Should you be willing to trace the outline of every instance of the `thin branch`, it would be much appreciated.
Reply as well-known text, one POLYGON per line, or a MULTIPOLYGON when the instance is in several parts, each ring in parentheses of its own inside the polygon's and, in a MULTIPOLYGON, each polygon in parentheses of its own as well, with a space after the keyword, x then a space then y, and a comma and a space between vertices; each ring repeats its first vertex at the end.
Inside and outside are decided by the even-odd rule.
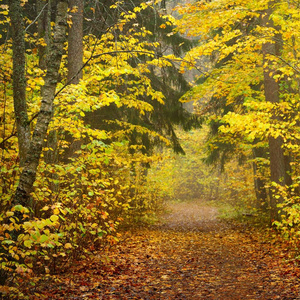
POLYGON ((98 39, 97 39, 92 51, 92 53, 90 57, 88 59, 77 72, 77 73, 74 74, 72 78, 63 85, 63 87, 58 90, 54 96, 55 99, 70 83, 71 85, 71 83, 76 76, 77 78, 77 76, 88 64, 92 59, 93 58, 93 54, 95 51, 97 45, 98 39))
POLYGON ((180 58, 176 59, 169 59, 165 57, 161 56, 159 56, 154 52, 149 51, 131 50, 116 50, 114 51, 110 51, 95 55, 91 55, 78 71, 69 81, 65 83, 63 87, 62 87, 56 92, 55 97, 57 97, 72 81, 89 63, 92 60, 100 57, 106 55, 112 55, 122 53, 128 53, 143 54, 156 57, 170 62, 172 63, 177 61, 178 62, 183 62, 187 63, 191 65, 200 73, 204 75, 207 75, 208 73, 203 71, 192 63, 186 60, 180 58))
POLYGON ((82 66, 74 76, 57 92, 56 91, 55 97, 56 97, 66 88, 85 66, 87 66, 92 59, 98 58, 105 55, 111 55, 121 53, 136 53, 147 54, 156 55, 152 52, 145 51, 131 50, 120 50, 116 51, 112 51, 106 52, 96 55, 91 55, 88 59, 82 66))
POLYGON ((38 20, 41 15, 48 4, 48 1, 43 7, 32 23, 31 23, 25 28, 25 32, 38 20))
MULTIPOLYGON (((0 144, 0 149, 4 149, 5 142, 9 140, 11 138, 15 136, 17 136, 17 131, 15 129, 15 125, 10 135, 5 138, 3 138, 2 142, 0 144)), ((39 113, 35 113, 37 114, 34 114, 30 120, 28 121, 30 125, 32 121, 38 117, 39 113)))
POLYGON ((300 74, 300 69, 299 69, 296 67, 292 65, 280 56, 275 56, 277 57, 283 62, 290 67, 298 74, 300 74))
POLYGON ((3 140, 0 144, 0 149, 5 149, 4 146, 5 146, 5 142, 9 140, 11 138, 15 136, 17 136, 17 132, 15 131, 10 134, 10 135, 3 139, 3 140))

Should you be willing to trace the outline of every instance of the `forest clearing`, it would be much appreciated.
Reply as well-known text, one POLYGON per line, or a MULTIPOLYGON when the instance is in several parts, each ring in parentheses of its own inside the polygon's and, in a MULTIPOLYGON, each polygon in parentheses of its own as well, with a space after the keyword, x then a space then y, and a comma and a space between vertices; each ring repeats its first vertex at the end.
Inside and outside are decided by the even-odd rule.
POLYGON ((299 299, 300 213, 300 0, 197 0, 0 0, 0 297, 4 299, 247 299, 299 299))

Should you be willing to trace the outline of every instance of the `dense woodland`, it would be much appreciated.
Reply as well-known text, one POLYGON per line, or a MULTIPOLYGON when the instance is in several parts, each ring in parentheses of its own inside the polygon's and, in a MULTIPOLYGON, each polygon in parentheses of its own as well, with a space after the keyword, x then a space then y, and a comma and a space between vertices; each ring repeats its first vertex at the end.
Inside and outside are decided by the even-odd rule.
POLYGON ((51 275, 60 268, 72 265, 73 261, 86 257, 96 248, 117 244, 124 229, 139 224, 154 223, 167 201, 199 199, 227 204, 238 213, 251 216, 274 228, 297 250, 300 236, 299 170, 300 26, 300 1, 241 0, 183 1, 174 8, 174 1, 34 0, 0 0, 0 148, 1 158, 0 181, 0 227, 1 293, 21 298, 21 292, 18 287, 25 282, 36 284, 32 278, 51 275))

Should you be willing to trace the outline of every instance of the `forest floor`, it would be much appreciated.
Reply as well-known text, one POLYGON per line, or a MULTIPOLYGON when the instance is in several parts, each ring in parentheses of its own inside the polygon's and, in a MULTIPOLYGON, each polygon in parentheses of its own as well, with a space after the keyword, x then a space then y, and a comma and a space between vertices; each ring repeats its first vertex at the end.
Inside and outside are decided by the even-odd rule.
POLYGON ((155 299, 203 299, 207 300, 214 299, 231 300, 242 299, 300 299, 300 271, 295 261, 286 259, 288 255, 288 250, 263 237, 257 230, 252 230, 248 227, 223 221, 218 218, 218 210, 208 205, 204 202, 197 202, 174 203, 170 205, 168 214, 164 216, 161 223, 146 229, 138 229, 126 233, 126 237, 120 243, 106 251, 97 253, 89 260, 79 262, 63 274, 57 275, 58 281, 40 285, 40 296, 31 299, 155 299))

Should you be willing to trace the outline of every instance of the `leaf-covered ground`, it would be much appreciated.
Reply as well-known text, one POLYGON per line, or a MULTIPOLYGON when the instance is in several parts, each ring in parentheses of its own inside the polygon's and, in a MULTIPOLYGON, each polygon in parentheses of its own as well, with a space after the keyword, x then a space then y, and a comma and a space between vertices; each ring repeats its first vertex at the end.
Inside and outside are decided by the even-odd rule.
POLYGON ((219 221, 216 217, 217 213, 216 209, 206 206, 202 202, 196 203, 178 203, 172 205, 172 212, 165 216, 164 223, 147 229, 140 229, 127 234, 125 239, 116 246, 106 251, 105 256, 101 251, 90 260, 80 261, 65 273, 57 275, 58 281, 41 285, 42 291, 40 296, 32 297, 32 299, 159 299, 231 299, 300 299, 300 271, 295 262, 291 261, 285 261, 287 254, 284 247, 276 248, 275 244, 263 240, 258 232, 238 226, 219 221))

